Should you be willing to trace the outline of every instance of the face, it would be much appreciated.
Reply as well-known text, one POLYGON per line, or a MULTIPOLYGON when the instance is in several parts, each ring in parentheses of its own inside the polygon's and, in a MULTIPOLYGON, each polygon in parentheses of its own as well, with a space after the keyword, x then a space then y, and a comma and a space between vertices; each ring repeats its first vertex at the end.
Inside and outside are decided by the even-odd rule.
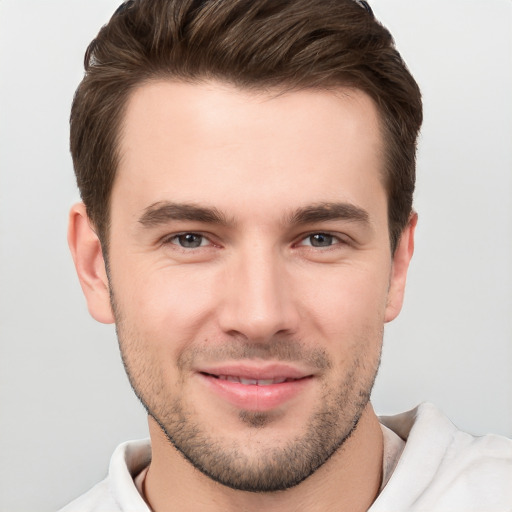
MULTIPOLYGON (((271 95, 244 92, 219 83, 195 85, 156 81, 138 88, 129 102, 121 140, 121 159, 112 194, 109 257, 109 285, 122 355, 132 386, 147 409, 152 421, 190 462, 213 479, 240 490, 269 491, 293 486, 314 472, 345 442, 366 409, 380 358, 383 327, 400 309, 410 246, 391 255, 387 222, 387 201, 382 178, 382 145, 375 106, 364 93, 352 90, 291 92, 271 95)), ((100 320, 107 321, 111 312, 107 294, 89 300, 90 312, 100 320)))

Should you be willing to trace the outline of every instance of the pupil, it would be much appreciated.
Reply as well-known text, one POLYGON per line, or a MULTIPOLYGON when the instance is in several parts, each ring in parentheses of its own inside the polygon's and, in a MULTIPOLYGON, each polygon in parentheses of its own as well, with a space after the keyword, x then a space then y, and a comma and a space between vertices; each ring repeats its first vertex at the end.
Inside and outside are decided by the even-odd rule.
POLYGON ((202 237, 199 235, 188 233, 190 234, 181 235, 179 238, 180 243, 183 247, 192 248, 198 247, 201 245, 202 237))
POLYGON ((312 246, 317 247, 324 247, 332 245, 332 238, 334 238, 330 235, 324 234, 319 233, 321 234, 316 234, 312 236, 311 237, 311 242, 312 246))

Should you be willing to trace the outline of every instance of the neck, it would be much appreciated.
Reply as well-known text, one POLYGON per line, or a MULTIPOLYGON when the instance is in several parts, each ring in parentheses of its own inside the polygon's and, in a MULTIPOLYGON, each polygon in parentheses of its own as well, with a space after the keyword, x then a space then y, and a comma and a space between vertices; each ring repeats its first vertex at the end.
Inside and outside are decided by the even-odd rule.
POLYGON ((356 511, 366 511, 377 497, 381 482, 382 474, 383 441, 380 425, 372 407, 368 404, 354 432, 328 461, 302 483, 287 490, 269 493, 254 493, 234 490, 213 481, 194 468, 170 443, 154 420, 149 420, 153 457, 145 482, 145 497, 154 512, 169 512, 176 509, 185 512, 259 512, 262 508, 268 512, 285 512, 299 510, 306 512, 324 512, 344 510, 356 511))

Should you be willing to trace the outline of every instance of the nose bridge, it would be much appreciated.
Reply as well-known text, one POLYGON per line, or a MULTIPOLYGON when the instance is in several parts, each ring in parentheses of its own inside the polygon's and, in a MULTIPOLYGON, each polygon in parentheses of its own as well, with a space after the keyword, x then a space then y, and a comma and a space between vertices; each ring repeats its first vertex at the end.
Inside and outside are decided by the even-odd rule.
POLYGON ((290 332, 295 331, 297 316, 290 290, 290 278, 285 268, 285 262, 283 256, 277 248, 266 242, 254 242, 245 246, 233 256, 228 272, 230 276, 227 280, 222 311, 220 317, 222 329, 226 332, 235 332, 242 335, 252 341, 264 341, 280 332, 290 332))

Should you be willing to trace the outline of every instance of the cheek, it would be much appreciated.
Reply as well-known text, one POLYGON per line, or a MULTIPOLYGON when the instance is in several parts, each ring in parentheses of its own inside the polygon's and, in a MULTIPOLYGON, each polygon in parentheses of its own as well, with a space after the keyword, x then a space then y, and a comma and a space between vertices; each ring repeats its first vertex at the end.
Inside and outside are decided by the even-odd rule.
POLYGON ((387 300, 388 281, 387 276, 352 266, 330 272, 320 273, 306 282, 300 295, 303 299, 304 312, 314 319, 317 328, 322 330, 328 338, 342 334, 357 333, 363 330, 371 329, 384 323, 384 319, 387 300))
POLYGON ((155 345, 161 345, 168 350, 169 344, 176 349, 192 337, 197 337, 197 331, 206 323, 206 319, 213 309, 212 305, 215 301, 215 287, 212 276, 205 273, 169 267, 137 272, 135 277, 127 282, 121 283, 114 282, 114 288, 117 296, 122 297, 122 311, 128 322, 139 331, 141 338, 155 345))

